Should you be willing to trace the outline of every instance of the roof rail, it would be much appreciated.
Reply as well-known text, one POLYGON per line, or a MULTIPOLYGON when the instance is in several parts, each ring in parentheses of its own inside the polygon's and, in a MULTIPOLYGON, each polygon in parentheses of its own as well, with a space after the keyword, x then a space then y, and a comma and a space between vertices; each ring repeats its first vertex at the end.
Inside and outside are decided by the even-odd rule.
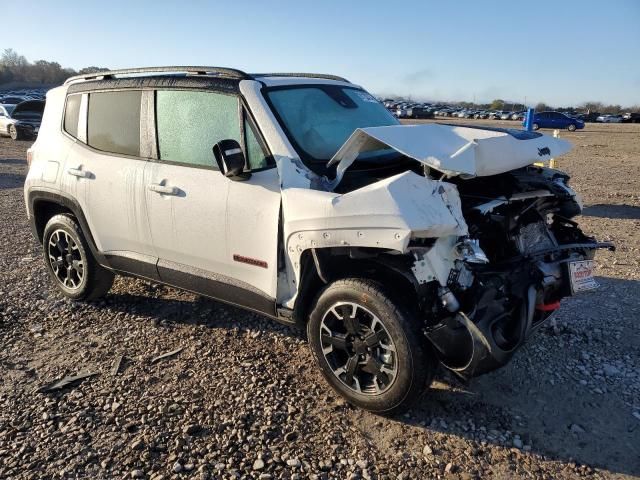
POLYGON ((167 66, 163 67, 148 67, 124 69, 102 71, 79 75, 68 78, 63 84, 67 85, 74 82, 101 79, 111 79, 117 76, 136 75, 149 73, 153 74, 174 73, 184 73, 188 75, 213 75, 230 78, 243 79, 250 79, 251 76, 239 70, 228 68, 205 66, 167 66))
POLYGON ((350 81, 342 77, 334 75, 326 74, 304 73, 254 73, 249 76, 254 78, 265 77, 294 77, 311 78, 324 79, 344 82, 351 83, 350 81))
POLYGON ((154 74, 164 74, 183 73, 189 75, 212 75, 229 78, 240 79, 250 79, 264 77, 295 77, 325 79, 350 83, 347 79, 338 76, 325 74, 303 73, 262 73, 248 74, 242 71, 235 69, 221 67, 203 66, 166 66, 162 67, 147 67, 123 69, 101 71, 78 75, 69 78, 63 83, 66 85, 76 82, 100 79, 112 79, 118 76, 154 74))

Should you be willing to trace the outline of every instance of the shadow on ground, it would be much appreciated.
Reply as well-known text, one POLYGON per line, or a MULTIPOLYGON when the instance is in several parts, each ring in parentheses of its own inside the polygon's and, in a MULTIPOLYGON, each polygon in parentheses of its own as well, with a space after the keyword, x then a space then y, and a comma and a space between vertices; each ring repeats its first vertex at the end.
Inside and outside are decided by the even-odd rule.
MULTIPOLYGON (((402 434, 402 423, 414 428, 435 431, 469 440, 478 440, 473 431, 482 425, 490 436, 490 431, 519 433, 524 445, 532 445, 532 452, 561 461, 574 461, 618 473, 640 476, 640 422, 631 415, 631 409, 615 390, 600 395, 580 386, 577 380, 563 381, 552 372, 566 372, 565 361, 568 355, 579 356, 582 351, 579 347, 566 350, 559 346, 564 344, 563 333, 552 333, 550 328, 538 333, 552 346, 542 359, 531 354, 537 339, 524 346, 518 354, 522 361, 476 379, 465 386, 445 371, 439 376, 434 386, 408 414, 389 421, 353 408, 354 421, 371 437, 383 445, 402 434), (577 432, 572 425, 581 426, 577 432)), ((304 332, 274 322, 225 304, 202 298, 192 301, 148 297, 146 293, 157 295, 152 286, 144 286, 149 290, 140 294, 110 294, 106 300, 110 307, 151 317, 160 325, 172 322, 203 324, 211 328, 230 328, 276 331, 280 334, 304 338, 304 332)), ((601 278, 602 288, 593 294, 586 307, 592 314, 606 319, 606 299, 616 295, 640 295, 640 282, 601 278)), ((573 333, 579 335, 586 326, 576 323, 573 333)), ((499 443, 498 438, 488 437, 486 441, 499 443)), ((564 308, 571 308, 570 301, 564 308)))
POLYGON ((9 189, 18 188, 23 186, 25 181, 25 175, 10 173, 2 173, 0 176, 0 190, 5 189, 9 189))
POLYGON ((587 216, 603 218, 620 219, 631 219, 636 220, 640 219, 640 206, 635 206, 623 204, 596 204, 594 205, 587 206, 582 210, 582 215, 587 216))
MULTIPOLYGON (((603 383, 604 394, 594 393, 592 389, 580 384, 577 376, 567 368, 566 361, 579 360, 582 352, 597 353, 608 359, 620 358, 626 353, 637 357, 639 349, 637 334, 632 324, 625 324, 619 339, 614 335, 613 330, 604 328, 599 339, 575 343, 568 349, 568 344, 576 339, 587 340, 588 323, 582 323, 578 315, 588 315, 594 318, 610 318, 612 322, 621 322, 629 316, 612 314, 608 307, 615 297, 631 299, 640 297, 640 282, 599 277, 601 288, 589 296, 579 296, 581 313, 568 321, 568 331, 561 331, 545 328, 516 354, 519 361, 494 372, 471 380, 469 384, 463 385, 447 375, 442 380, 454 388, 433 389, 412 412, 411 420, 399 419, 417 426, 426 423, 426 428, 449 432, 438 425, 430 426, 432 416, 442 417, 449 426, 458 421, 472 421, 476 425, 499 431, 509 431, 520 434, 524 444, 532 444, 532 451, 553 459, 578 462, 617 473, 636 476, 640 475, 640 420, 632 415, 633 408, 626 403, 620 390, 635 379, 617 378, 614 383, 603 383), (547 349, 542 357, 533 354, 538 341, 547 349), (616 345, 619 352, 606 351, 606 342, 616 345)), ((454 434, 473 439, 473 433, 456 430, 454 434)), ((576 308, 572 299, 562 302, 565 309, 576 308)), ((632 364, 638 364, 638 359, 632 359, 632 364)))
POLYGON ((26 162, 22 159, 16 159, 10 158, 4 159, 0 158, 0 165, 25 165, 26 162))

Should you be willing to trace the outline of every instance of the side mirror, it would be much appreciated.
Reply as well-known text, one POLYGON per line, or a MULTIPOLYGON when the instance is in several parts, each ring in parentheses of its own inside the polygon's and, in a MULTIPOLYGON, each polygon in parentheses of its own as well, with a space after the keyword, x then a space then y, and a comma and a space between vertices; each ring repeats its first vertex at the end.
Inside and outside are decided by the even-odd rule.
POLYGON ((224 176, 232 180, 241 181, 249 179, 252 173, 244 171, 245 163, 245 158, 241 146, 236 140, 231 139, 227 139, 219 142, 213 146, 213 152, 220 170, 224 176))

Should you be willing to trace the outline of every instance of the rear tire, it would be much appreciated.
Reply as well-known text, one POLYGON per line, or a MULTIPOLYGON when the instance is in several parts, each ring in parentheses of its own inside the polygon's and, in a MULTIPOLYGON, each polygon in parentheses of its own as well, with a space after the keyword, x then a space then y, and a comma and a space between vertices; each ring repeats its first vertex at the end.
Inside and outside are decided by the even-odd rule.
POLYGON ((408 409, 432 381, 437 365, 427 343, 408 312, 387 293, 380 284, 371 280, 352 278, 336 281, 325 288, 315 300, 307 327, 308 340, 315 358, 325 378, 333 389, 354 405, 378 414, 395 415, 408 409))
POLYGON ((538 130, 540 128, 538 124, 537 123, 533 123, 532 127, 534 131, 535 130, 538 130))
POLYGON ((21 135, 17 128, 16 129, 15 125, 10 125, 9 128, 9 135, 13 141, 21 139, 21 135))
POLYGON ((75 218, 67 214, 60 214, 52 217, 45 226, 43 237, 43 257, 49 273, 56 286, 63 295, 73 300, 93 300, 101 297, 107 293, 113 284, 114 274, 97 263, 75 218))

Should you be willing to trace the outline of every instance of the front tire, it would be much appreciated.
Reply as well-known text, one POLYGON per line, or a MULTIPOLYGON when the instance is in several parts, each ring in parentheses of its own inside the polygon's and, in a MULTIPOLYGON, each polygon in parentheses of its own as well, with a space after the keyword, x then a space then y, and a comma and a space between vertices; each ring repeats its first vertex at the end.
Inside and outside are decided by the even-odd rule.
POLYGON ((349 402, 359 407, 379 414, 393 415, 406 411, 432 381, 437 364, 420 332, 407 310, 398 303, 376 282, 364 279, 344 279, 332 283, 322 291, 315 301, 307 327, 309 344, 325 378, 332 387, 349 402))
POLYGON ((93 300, 101 297, 106 294, 113 284, 114 274, 97 263, 90 250, 80 227, 73 216, 65 214, 60 214, 52 217, 45 226, 43 237, 43 255, 48 271, 56 286, 62 294, 73 300, 93 300))
POLYGON ((540 128, 538 124, 537 123, 533 123, 532 127, 534 131, 539 129, 540 128))
POLYGON ((567 128, 568 131, 572 132, 576 130, 576 126, 573 124, 569 124, 567 128))

